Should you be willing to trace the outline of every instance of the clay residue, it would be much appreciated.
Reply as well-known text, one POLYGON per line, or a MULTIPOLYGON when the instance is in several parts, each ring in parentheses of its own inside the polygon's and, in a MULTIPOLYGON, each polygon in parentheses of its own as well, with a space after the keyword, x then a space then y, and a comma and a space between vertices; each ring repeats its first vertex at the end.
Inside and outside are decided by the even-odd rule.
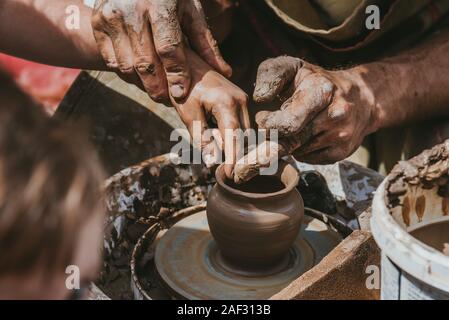
POLYGON ((261 63, 258 69, 255 89, 253 97, 255 101, 259 103, 262 102, 272 101, 280 95, 282 91, 289 87, 290 83, 292 83, 298 71, 303 65, 303 63, 300 59, 286 56, 269 59, 261 63))
POLYGON ((110 0, 105 3, 103 8, 103 12, 102 12, 105 17, 112 17, 115 13, 113 12, 119 11, 121 14, 125 23, 126 24, 133 28, 136 33, 141 33, 144 23, 141 15, 135 13, 139 10, 137 10, 137 0, 110 0))
MULTIPOLYGON (((170 226, 182 217, 190 214, 200 206, 204 211, 206 197, 209 190, 215 182, 211 172, 202 166, 181 164, 181 158, 176 154, 165 154, 147 160, 119 172, 105 182, 105 194, 108 214, 109 218, 107 224, 105 235, 104 265, 96 283, 104 293, 113 299, 133 299, 133 293, 130 287, 131 280, 130 263, 132 251, 138 241, 149 228, 157 224, 165 228, 170 226)), ((152 296, 160 296, 162 290, 153 278, 148 276, 142 279, 141 285, 148 289, 152 296)), ((145 251, 142 255, 138 266, 144 265, 152 259, 152 253, 145 251)), ((169 297, 160 297, 166 299, 169 297)))
POLYGON ((239 160, 234 167, 234 181, 237 183, 242 183, 249 180, 259 174, 261 168, 267 168, 274 164, 274 162, 289 154, 293 153, 293 151, 310 139, 313 135, 312 122, 311 124, 306 125, 304 129, 296 135, 279 139, 279 141, 266 141, 262 143, 239 160))
POLYGON ((390 208, 397 207, 400 203, 399 197, 405 194, 409 186, 419 186, 425 189, 429 189, 438 185, 438 194, 442 197, 449 198, 448 185, 449 178, 448 174, 449 166, 449 139, 442 144, 437 145, 431 149, 423 151, 421 154, 407 161, 401 161, 395 166, 390 174, 386 188, 387 192, 386 197, 390 208))

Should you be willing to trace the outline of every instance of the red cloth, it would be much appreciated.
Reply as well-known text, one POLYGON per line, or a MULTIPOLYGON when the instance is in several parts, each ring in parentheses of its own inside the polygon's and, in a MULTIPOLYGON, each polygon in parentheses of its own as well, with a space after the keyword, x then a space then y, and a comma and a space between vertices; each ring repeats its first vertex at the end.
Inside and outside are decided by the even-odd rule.
POLYGON ((44 106, 47 112, 53 114, 60 102, 67 92, 71 85, 79 74, 80 70, 48 66, 9 56, 0 53, 0 68, 12 76, 20 87, 37 101, 44 106))

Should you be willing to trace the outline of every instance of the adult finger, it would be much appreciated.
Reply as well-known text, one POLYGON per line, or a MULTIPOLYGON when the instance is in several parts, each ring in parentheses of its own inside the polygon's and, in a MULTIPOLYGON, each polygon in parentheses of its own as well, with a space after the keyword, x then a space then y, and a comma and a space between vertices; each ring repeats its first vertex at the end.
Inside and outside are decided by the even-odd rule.
POLYGON ((263 61, 258 68, 255 90, 254 91, 253 97, 256 102, 268 102, 273 100, 280 95, 282 91, 286 90, 289 86, 293 85, 295 77, 299 69, 302 67, 303 63, 301 59, 287 56, 283 56, 263 61))
POLYGON ((97 0, 95 4, 96 8, 93 12, 91 18, 91 23, 95 40, 107 67, 111 69, 115 69, 118 67, 113 46, 111 40, 104 30, 106 28, 107 22, 103 15, 101 9, 104 2, 97 0))
POLYGON ((223 147, 223 140, 218 129, 209 129, 203 106, 197 108, 198 104, 194 107, 187 107, 181 104, 177 104, 174 102, 177 111, 187 128, 190 134, 192 144, 196 149, 201 151, 203 160, 207 167, 211 167, 221 162, 221 155, 223 147))
POLYGON ((168 102, 169 100, 166 77, 162 64, 155 50, 152 40, 152 34, 150 26, 147 22, 142 20, 139 26, 127 25, 127 33, 128 33, 134 57, 134 68, 142 83, 146 91, 152 99, 158 102, 168 102))
POLYGON ((223 143, 220 132, 217 128, 206 130, 203 136, 206 141, 210 141, 203 148, 202 153, 203 159, 205 164, 207 168, 210 168, 217 164, 221 163, 221 157, 223 150, 223 143))
POLYGON ((195 104, 195 107, 190 107, 183 104, 179 104, 174 101, 172 101, 179 115, 183 122, 186 126, 190 134, 193 146, 201 150, 209 141, 204 141, 203 138, 204 131, 208 129, 207 120, 204 111, 203 107, 196 107, 200 104, 195 104))
POLYGON ((225 156, 225 165, 224 167, 225 173, 228 178, 232 178, 234 165, 238 158, 243 157, 243 147, 242 142, 243 136, 241 136, 242 132, 239 119, 240 119, 239 108, 235 101, 228 101, 216 107, 220 112, 214 114, 223 140, 223 145, 225 156))
POLYGON ((232 68, 226 63, 221 54, 216 41, 213 36, 207 23, 205 15, 200 0, 192 0, 192 5, 188 7, 185 13, 185 17, 183 20, 183 28, 186 32, 192 46, 199 55, 211 66, 226 77, 230 77, 232 74, 232 68))
POLYGON ((104 27, 104 31, 109 37, 111 41, 117 63, 117 68, 124 77, 130 82, 136 83, 141 82, 134 69, 134 56, 129 37, 125 25, 119 12, 113 10, 103 17, 107 23, 104 27))
POLYGON ((188 67, 183 40, 183 36, 177 14, 177 0, 157 0, 152 2, 153 6, 149 11, 150 15, 150 21, 153 34, 154 43, 156 51, 163 65, 166 75, 170 94, 175 100, 179 100, 185 98, 190 89, 191 79, 189 65, 188 67))
POLYGON ((112 70, 118 69, 118 65, 111 39, 110 39, 108 35, 102 31, 94 29, 93 31, 96 42, 98 47, 107 67, 112 70))
POLYGON ((334 88, 333 84, 326 78, 318 74, 312 74, 305 78, 299 85, 297 90, 291 99, 286 102, 281 109, 274 112, 263 112, 256 115, 256 121, 260 127, 269 130, 277 129, 281 138, 295 135, 303 129, 319 112, 328 107, 332 100, 334 88))

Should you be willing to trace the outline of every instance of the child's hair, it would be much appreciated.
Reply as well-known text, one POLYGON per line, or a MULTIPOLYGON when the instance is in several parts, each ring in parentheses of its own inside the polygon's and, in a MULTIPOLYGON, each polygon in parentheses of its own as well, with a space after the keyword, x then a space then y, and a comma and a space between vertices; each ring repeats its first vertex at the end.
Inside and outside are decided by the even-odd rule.
POLYGON ((39 266, 43 266, 48 273, 58 270, 65 270, 66 266, 71 264, 81 228, 94 214, 103 213, 101 190, 103 178, 103 171, 90 144, 82 133, 49 117, 25 95, 5 76, 0 73, 0 255, 0 276, 26 273, 39 266))

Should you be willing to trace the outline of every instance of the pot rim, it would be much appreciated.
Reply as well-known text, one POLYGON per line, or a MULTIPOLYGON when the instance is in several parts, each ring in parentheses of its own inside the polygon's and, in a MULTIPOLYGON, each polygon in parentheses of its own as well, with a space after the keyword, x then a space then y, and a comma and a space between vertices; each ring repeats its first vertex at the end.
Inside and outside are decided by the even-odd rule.
POLYGON ((267 193, 253 193, 241 191, 231 187, 227 185, 224 181, 225 174, 224 171, 224 164, 222 164, 216 169, 215 176, 218 185, 225 190, 230 193, 234 195, 246 198, 253 199, 265 199, 282 196, 287 194, 293 190, 298 185, 299 181, 299 171, 295 167, 288 163, 280 159, 278 170, 274 176, 278 176, 285 187, 277 192, 267 193), (294 178, 288 177, 290 181, 286 185, 282 178, 282 174, 289 169, 296 173, 294 178))

